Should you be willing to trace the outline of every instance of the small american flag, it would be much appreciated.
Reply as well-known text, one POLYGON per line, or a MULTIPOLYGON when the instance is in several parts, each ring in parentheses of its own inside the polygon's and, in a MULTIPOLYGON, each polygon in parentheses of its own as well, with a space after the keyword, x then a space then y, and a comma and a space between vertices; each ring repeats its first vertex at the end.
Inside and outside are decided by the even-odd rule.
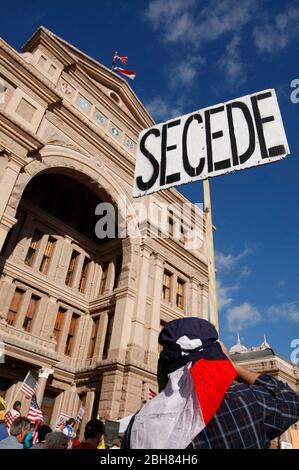
POLYGON ((148 400, 151 400, 157 396, 157 393, 150 388, 148 388, 148 400))
POLYGON ((43 415, 41 410, 37 402, 36 395, 34 394, 31 399, 31 402, 27 417, 35 426, 33 432, 33 444, 36 444, 38 441, 38 430, 40 426, 43 422, 43 415))
POLYGON ((20 416, 20 413, 12 408, 12 409, 5 414, 5 419, 4 417, 5 425, 8 429, 9 428, 16 418, 20 416))
POLYGON ((36 423, 42 421, 43 421, 43 415, 41 410, 37 402, 36 396, 34 393, 31 399, 31 402, 27 417, 32 423, 36 423))
POLYGON ((31 398, 35 393, 38 387, 38 383, 34 377, 30 374, 28 374, 23 383, 20 390, 29 398, 31 398))

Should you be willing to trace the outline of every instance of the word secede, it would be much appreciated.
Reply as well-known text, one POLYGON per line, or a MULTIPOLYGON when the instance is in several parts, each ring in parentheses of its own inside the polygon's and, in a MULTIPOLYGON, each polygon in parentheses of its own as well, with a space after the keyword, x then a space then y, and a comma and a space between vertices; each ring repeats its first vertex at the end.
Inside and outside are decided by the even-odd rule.
POLYGON ((155 192, 161 189, 193 181, 199 180, 251 167, 273 162, 281 159, 289 154, 289 149, 276 97, 275 90, 271 89, 250 95, 173 119, 142 131, 139 137, 138 151, 136 161, 133 196, 136 197, 155 192))

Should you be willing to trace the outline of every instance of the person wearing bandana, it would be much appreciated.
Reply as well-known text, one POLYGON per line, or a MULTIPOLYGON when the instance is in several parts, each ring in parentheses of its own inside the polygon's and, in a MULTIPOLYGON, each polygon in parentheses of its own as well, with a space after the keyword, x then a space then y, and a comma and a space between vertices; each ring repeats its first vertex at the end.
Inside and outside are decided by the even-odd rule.
POLYGON ((225 347, 219 342, 217 330, 210 322, 196 317, 187 317, 169 322, 159 334, 159 343, 163 348, 159 356, 157 376, 159 388, 159 394, 143 406, 132 418, 126 431, 122 445, 126 449, 161 449, 246 448, 268 448, 271 440, 279 436, 299 419, 299 395, 286 384, 268 375, 260 375, 233 363, 230 359, 225 347))

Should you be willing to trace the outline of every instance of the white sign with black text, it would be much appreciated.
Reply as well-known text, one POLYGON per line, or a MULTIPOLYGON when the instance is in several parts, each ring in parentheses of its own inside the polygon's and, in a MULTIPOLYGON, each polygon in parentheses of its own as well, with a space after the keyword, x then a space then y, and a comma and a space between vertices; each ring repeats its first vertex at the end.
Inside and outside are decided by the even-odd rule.
POLYGON ((275 89, 269 89, 194 112, 157 125, 140 133, 136 162, 133 195, 137 197, 181 184, 204 179, 247 168, 277 161, 283 158, 289 154, 289 149, 278 104, 275 89))

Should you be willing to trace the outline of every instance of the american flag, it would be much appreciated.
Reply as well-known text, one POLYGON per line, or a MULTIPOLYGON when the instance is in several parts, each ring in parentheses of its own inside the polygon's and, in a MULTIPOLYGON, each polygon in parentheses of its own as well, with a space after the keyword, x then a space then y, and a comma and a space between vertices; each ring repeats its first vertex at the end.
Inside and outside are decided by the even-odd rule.
POLYGON ((148 388, 148 400, 151 400, 157 396, 157 393, 150 388, 148 388))
POLYGON ((38 383, 34 377, 30 374, 28 374, 23 383, 20 390, 29 398, 31 398, 35 393, 38 387, 38 383))
POLYGON ((9 428, 16 418, 20 416, 20 413, 12 408, 12 409, 5 414, 5 419, 4 417, 5 425, 8 429, 9 428))
POLYGON ((31 399, 31 402, 27 417, 32 423, 35 423, 43 421, 43 415, 41 410, 37 402, 36 396, 34 393, 31 399))
POLYGON ((38 430, 40 426, 43 422, 43 415, 41 410, 37 402, 36 395, 34 394, 31 399, 31 402, 27 417, 35 426, 33 432, 33 444, 36 444, 38 441, 38 430))

